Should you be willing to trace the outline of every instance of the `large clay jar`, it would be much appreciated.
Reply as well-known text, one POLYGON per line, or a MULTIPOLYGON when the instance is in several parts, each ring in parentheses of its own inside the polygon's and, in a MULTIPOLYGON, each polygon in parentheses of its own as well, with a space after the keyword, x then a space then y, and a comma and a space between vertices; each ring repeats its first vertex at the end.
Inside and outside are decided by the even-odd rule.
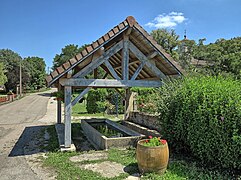
POLYGON ((168 164, 169 156, 168 144, 167 143, 163 145, 152 147, 148 147, 143 145, 143 143, 147 140, 145 139, 138 141, 137 146, 136 154, 138 165, 139 170, 141 173, 154 172, 160 174, 164 174, 164 173, 166 170, 168 164))

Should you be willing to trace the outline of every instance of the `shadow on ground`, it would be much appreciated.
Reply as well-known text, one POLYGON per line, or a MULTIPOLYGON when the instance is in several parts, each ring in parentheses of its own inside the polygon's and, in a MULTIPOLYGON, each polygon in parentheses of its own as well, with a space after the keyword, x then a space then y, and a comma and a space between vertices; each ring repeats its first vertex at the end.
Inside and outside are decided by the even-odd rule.
POLYGON ((29 127, 26 127, 12 149, 9 155, 9 157, 21 156, 25 155, 29 155, 36 154, 41 152, 45 152, 44 148, 40 148, 43 147, 48 143, 48 135, 45 134, 45 130, 50 126, 33 126, 29 127))
POLYGON ((38 96, 51 97, 51 93, 42 93, 37 95, 40 95, 38 96))

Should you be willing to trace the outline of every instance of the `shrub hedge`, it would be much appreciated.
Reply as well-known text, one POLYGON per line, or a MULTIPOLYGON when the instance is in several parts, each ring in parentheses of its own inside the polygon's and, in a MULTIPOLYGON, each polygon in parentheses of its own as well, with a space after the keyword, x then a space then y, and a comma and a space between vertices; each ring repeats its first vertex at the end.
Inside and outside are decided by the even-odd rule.
POLYGON ((102 106, 103 105, 97 102, 105 102, 106 100, 107 94, 107 90, 105 89, 93 89, 88 92, 86 108, 88 113, 92 114, 97 113, 103 112, 102 106))
POLYGON ((159 107, 160 119, 163 126, 163 135, 168 141, 170 146, 177 151, 181 151, 185 150, 192 153, 192 154, 200 159, 203 163, 219 167, 241 169, 241 82, 230 78, 216 77, 189 77, 179 81, 175 81, 160 89, 161 98, 158 105, 159 107))

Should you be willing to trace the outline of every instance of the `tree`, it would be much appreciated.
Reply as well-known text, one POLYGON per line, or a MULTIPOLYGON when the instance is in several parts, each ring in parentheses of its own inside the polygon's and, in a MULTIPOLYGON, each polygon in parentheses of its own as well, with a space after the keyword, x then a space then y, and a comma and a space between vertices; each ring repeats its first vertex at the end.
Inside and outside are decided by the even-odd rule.
POLYGON ((203 59, 207 61, 209 65, 210 63, 209 69, 212 73, 216 75, 222 73, 230 73, 239 78, 241 78, 241 37, 237 37, 229 40, 226 40, 222 38, 218 39, 215 43, 211 43, 207 45, 203 45, 202 41, 200 40, 198 45, 194 53, 194 57, 198 59, 203 59))
POLYGON ((185 38, 185 39, 182 40, 180 45, 178 49, 179 55, 179 62, 182 68, 184 69, 188 69, 190 70, 192 68, 191 63, 191 61, 193 57, 193 51, 196 45, 195 41, 194 40, 190 40, 185 38))
POLYGON ((60 54, 56 54, 56 56, 54 57, 52 70, 54 70, 61 65, 67 61, 72 58, 83 50, 87 45, 84 45, 79 48, 78 49, 78 45, 70 44, 71 45, 66 45, 63 49, 62 47, 62 52, 60 54))
POLYGON ((7 76, 3 73, 5 73, 5 71, 3 63, 0 63, 0 85, 4 85, 7 81, 7 76))
MULTIPOLYGON (((21 56, 20 56, 16 53, 13 51, 9 49, 1 49, 0 52, 0 63, 3 63, 6 71, 6 75, 8 80, 5 84, 6 89, 7 91, 11 90, 16 91, 16 87, 19 82, 20 63, 22 60, 21 56)), ((22 69, 22 82, 23 84, 27 84, 29 82, 30 78, 30 76, 26 67, 23 66, 22 69)))
POLYGON ((178 38, 179 38, 179 34, 178 36, 173 28, 172 30, 163 29, 152 30, 151 34, 158 44, 162 46, 174 59, 178 59, 178 55, 176 51, 175 50, 177 47, 179 43, 178 38))
POLYGON ((28 85, 29 87, 34 89, 38 89, 42 87, 44 87, 45 83, 45 78, 46 74, 45 70, 46 66, 44 59, 39 57, 26 57, 28 58, 24 58, 23 62, 23 66, 27 68, 30 75, 30 81, 28 85))

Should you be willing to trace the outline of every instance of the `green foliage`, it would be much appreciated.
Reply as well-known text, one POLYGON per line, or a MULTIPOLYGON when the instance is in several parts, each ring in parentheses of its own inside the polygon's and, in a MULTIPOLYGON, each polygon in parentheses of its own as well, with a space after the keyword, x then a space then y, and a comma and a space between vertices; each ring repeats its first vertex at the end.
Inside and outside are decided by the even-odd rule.
POLYGON ((192 68, 191 61, 193 57, 193 53, 194 49, 196 46, 196 44, 194 40, 191 40, 185 39, 181 41, 180 42, 180 46, 178 48, 179 56, 179 60, 178 60, 182 68, 186 70, 191 70, 192 68))
POLYGON ((5 70, 3 64, 4 63, 0 63, 0 85, 4 85, 7 81, 7 76, 5 74, 5 70))
POLYGON ((60 54, 56 54, 53 60, 53 65, 52 69, 54 70, 58 67, 72 58, 83 50, 87 45, 84 45, 80 47, 77 46, 79 45, 69 44, 71 45, 66 45, 62 50, 60 54))
POLYGON ((147 140, 142 144, 145 146, 149 147, 153 147, 157 146, 164 145, 167 143, 166 140, 161 139, 158 137, 153 137, 152 139, 152 137, 148 140, 147 140))
POLYGON ((159 90, 156 88, 131 88, 131 91, 136 92, 138 94, 136 98, 137 98, 137 102, 138 110, 141 112, 149 113, 150 114, 154 114, 158 113, 158 109, 157 102, 158 102, 160 98, 159 94, 160 96, 159 90))
POLYGON ((178 39, 179 37, 173 29, 169 31, 170 30, 164 29, 157 29, 152 31, 151 34, 153 37, 157 42, 160 45, 170 54, 171 54, 174 59, 178 59, 178 55, 179 54, 175 53, 175 49, 178 45, 179 43, 178 39))
MULTIPOLYGON (((6 70, 5 74, 7 77, 7 81, 5 84, 6 89, 7 91, 12 90, 16 91, 16 87, 19 82, 20 62, 22 59, 19 55, 11 50, 7 49, 0 49, 0 63, 3 63, 4 67, 5 71, 6 70)), ((27 84, 29 81, 30 77, 28 71, 28 69, 24 67, 22 67, 22 82, 23 84, 27 84)))
POLYGON ((97 89, 95 90, 91 90, 88 92, 87 101, 87 107, 86 105, 87 112, 91 114, 96 113, 102 112, 104 111, 103 107, 104 106, 100 103, 97 102, 102 102, 102 103, 106 101, 107 94, 107 90, 105 89, 97 89))
POLYGON ((195 77, 191 78, 185 78, 181 83, 175 82, 169 84, 161 89, 162 95, 159 104, 160 119, 162 123, 164 136, 172 147, 178 151, 186 150, 191 152, 205 164, 214 165, 226 168, 237 168, 241 169, 241 125, 240 121, 241 117, 241 83, 230 78, 216 77, 195 77))
POLYGON ((26 57, 28 58, 24 58, 24 60, 22 62, 22 66, 23 66, 28 69, 28 70, 30 77, 30 82, 28 83, 28 87, 35 89, 39 89, 45 86, 45 78, 46 74, 45 69, 46 65, 44 60, 43 58, 35 57, 26 57))
POLYGON ((239 78, 241 78, 241 60, 240 62, 241 56, 241 37, 237 37, 229 40, 222 39, 218 39, 215 43, 211 43, 207 45, 203 45, 203 43, 204 39, 199 40, 199 45, 195 48, 194 53, 194 57, 198 59, 202 59, 207 61, 209 66, 208 69, 214 74, 226 73, 230 73, 234 75, 239 78))

